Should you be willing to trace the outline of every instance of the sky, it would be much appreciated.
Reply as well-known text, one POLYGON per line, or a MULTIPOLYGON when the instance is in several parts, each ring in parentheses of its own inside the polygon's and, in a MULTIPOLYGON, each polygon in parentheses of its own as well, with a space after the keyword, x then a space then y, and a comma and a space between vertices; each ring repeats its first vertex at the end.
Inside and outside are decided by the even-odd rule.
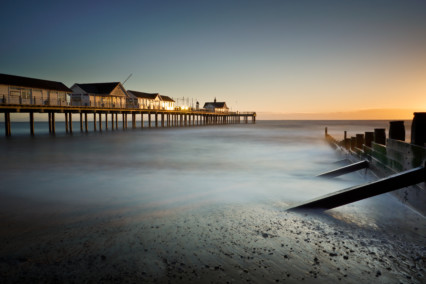
POLYGON ((325 1, 315 0, 228 0, 166 1, 162 0, 118 1, 38 1, 2 0, 0 23, 0 73, 59 81, 70 87, 75 83, 122 82, 132 74, 124 85, 126 89, 147 92, 155 92, 175 98, 189 98, 203 103, 215 99, 226 102, 233 111, 257 111, 259 119, 325 119, 337 119, 412 118, 412 112, 426 111, 426 1, 366 0, 325 1))

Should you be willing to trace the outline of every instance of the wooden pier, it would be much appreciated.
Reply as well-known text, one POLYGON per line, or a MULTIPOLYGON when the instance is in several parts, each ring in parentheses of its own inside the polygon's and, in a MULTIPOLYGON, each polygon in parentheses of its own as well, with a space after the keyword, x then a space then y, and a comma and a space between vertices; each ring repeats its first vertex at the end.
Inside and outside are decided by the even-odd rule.
POLYGON ((4 113, 5 133, 6 136, 11 136, 12 132, 11 127, 11 113, 29 113, 30 134, 34 136, 34 113, 46 113, 49 127, 49 133, 55 134, 55 119, 60 115, 64 116, 66 133, 73 133, 72 114, 79 114, 80 128, 81 132, 88 132, 89 127, 89 119, 92 115, 93 130, 96 131, 108 130, 109 126, 113 129, 119 129, 119 116, 121 116, 122 125, 121 128, 126 129, 128 125, 128 115, 130 115, 132 128, 136 128, 137 124, 137 118, 139 118, 141 128, 145 127, 144 122, 146 118, 148 122, 147 127, 165 128, 166 127, 182 127, 212 125, 220 125, 248 123, 250 119, 252 124, 256 122, 256 112, 210 112, 203 110, 169 110, 149 109, 127 108, 108 108, 94 107, 72 106, 21 105, 0 104, 0 113, 4 113), (109 118, 112 122, 109 124, 109 118))

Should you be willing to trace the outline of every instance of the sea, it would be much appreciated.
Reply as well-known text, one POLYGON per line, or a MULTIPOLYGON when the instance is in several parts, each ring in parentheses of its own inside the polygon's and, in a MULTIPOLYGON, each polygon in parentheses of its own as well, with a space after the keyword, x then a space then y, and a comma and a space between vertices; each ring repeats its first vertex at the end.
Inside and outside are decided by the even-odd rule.
MULTIPOLYGON (((11 282, 31 281, 44 282, 89 282, 100 280, 104 282, 201 283, 279 282, 322 281, 405 283, 425 283, 426 219, 389 194, 361 201, 324 212, 314 212, 298 215, 284 210, 291 206, 348 187, 372 181, 375 177, 363 170, 333 179, 317 178, 318 174, 348 164, 345 155, 331 148, 324 140, 325 126, 333 137, 342 140, 344 130, 350 136, 379 128, 389 129, 389 121, 259 121, 255 123, 167 128, 138 128, 115 129, 93 131, 91 124, 88 132, 80 132, 80 123, 74 120, 72 135, 66 132, 61 122, 57 122, 56 135, 49 135, 47 122, 35 122, 35 136, 30 136, 28 122, 12 122, 12 137, 4 137, 4 123, 0 124, 0 242, 5 245, 0 248, 0 277, 11 282)), ((410 124, 408 120, 405 124, 409 138, 410 124)))

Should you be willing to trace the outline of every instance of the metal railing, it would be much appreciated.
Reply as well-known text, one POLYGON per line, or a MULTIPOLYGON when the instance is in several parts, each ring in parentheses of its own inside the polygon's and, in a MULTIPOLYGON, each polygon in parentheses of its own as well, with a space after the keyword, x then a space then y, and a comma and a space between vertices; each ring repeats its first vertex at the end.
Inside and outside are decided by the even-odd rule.
MULTIPOLYGON (((99 101, 85 101, 81 99, 73 98, 69 101, 63 99, 57 98, 48 98, 32 97, 26 98, 21 95, 0 94, 0 104, 11 105, 23 105, 46 106, 64 106, 85 107, 108 108, 129 109, 133 109, 156 110, 167 111, 167 108, 165 107, 153 105, 139 104, 137 100, 131 99, 121 100, 117 102, 99 101)), ((231 115, 235 114, 238 115, 254 115, 255 112, 237 112, 215 112, 216 114, 231 115)), ((197 110, 191 108, 185 109, 177 106, 172 110, 179 111, 189 111, 204 112, 208 113, 209 111, 205 109, 201 109, 197 110)))

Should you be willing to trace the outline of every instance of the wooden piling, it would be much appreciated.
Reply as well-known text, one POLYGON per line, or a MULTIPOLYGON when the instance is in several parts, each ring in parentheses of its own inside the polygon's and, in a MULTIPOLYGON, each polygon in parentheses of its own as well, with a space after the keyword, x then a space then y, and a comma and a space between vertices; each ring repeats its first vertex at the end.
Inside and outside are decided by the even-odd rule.
POLYGON ((108 114, 106 111, 105 116, 105 129, 108 130, 108 114))
POLYGON ((372 141, 374 140, 374 132, 365 132, 365 146, 370 147, 371 149, 372 145, 372 141))
POLYGON ((32 112, 29 113, 30 121, 30 132, 31 136, 34 136, 34 113, 32 112))
POLYGON ((132 115, 132 128, 136 128, 136 113, 133 112, 132 115))
POLYGON ((51 116, 52 131, 52 134, 55 134, 55 113, 53 112, 52 111, 51 116))
POLYGON ((115 126, 114 123, 114 113, 111 113, 111 128, 113 131, 115 126))
POLYGON ((72 114, 73 113, 69 112, 69 129, 71 134, 73 132, 72 121, 72 114))
POLYGON ((4 113, 5 121, 5 135, 7 136, 11 136, 11 125, 10 116, 10 112, 6 112, 4 113))
POLYGON ((93 115, 93 121, 94 131, 98 130, 97 129, 96 114, 95 112, 93 115))
POLYGON ((69 127, 68 118, 68 114, 69 113, 65 112, 65 123, 66 133, 69 133, 69 127))
POLYGON ((385 129, 383 128, 377 128, 375 129, 374 130, 374 141, 375 143, 385 145, 386 143, 386 136, 385 129))
POLYGON ((149 111, 148 116, 148 127, 151 128, 151 114, 149 111))
POLYGON ((143 118, 144 114, 142 112, 141 114, 141 128, 145 127, 144 126, 144 119, 143 118))
POLYGON ((84 113, 85 123, 85 131, 88 132, 88 117, 87 113, 84 113))
POLYGON ((80 112, 80 131, 83 132, 83 113, 80 112))
POLYGON ((100 112, 99 115, 99 131, 102 131, 102 117, 100 112))

